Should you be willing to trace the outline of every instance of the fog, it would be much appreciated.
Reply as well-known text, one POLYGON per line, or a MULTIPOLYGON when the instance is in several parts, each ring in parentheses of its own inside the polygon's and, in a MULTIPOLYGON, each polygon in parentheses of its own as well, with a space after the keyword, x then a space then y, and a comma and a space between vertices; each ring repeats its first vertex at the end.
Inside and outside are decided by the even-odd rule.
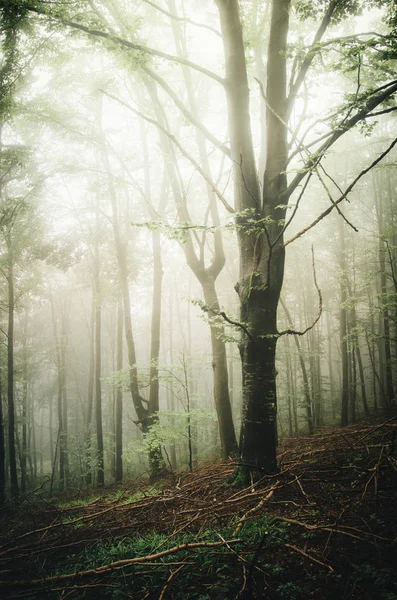
POLYGON ((367 7, 357 14, 340 9, 327 20, 316 3, 293 2, 286 30, 277 31, 281 18, 271 21, 271 3, 240 2, 245 46, 239 46, 239 28, 231 29, 221 0, 138 2, 99 0, 64 3, 1 4, 0 203, 1 348, 0 481, 3 496, 43 486, 52 491, 99 486, 143 476, 151 478, 234 456, 239 465, 274 471, 277 439, 343 426, 394 406, 397 381, 397 253, 396 205, 395 48, 393 3, 367 7), (273 340, 277 359, 270 357, 273 340), (249 122, 244 98, 249 100, 249 122))

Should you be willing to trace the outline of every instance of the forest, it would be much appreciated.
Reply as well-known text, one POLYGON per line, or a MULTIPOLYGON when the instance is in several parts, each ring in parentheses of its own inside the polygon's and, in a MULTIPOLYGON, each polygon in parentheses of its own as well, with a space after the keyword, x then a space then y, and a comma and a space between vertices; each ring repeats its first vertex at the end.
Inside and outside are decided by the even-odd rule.
POLYGON ((391 0, 0 0, 0 598, 257 599, 397 599, 397 126, 397 4, 391 0))

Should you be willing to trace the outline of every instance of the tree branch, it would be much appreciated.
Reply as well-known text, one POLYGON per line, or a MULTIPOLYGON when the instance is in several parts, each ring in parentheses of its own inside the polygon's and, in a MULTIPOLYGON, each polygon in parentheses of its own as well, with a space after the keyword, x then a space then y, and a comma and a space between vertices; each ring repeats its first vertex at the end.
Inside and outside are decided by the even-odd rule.
POLYGON ((316 289, 318 294, 319 306, 319 310, 317 315, 312 324, 305 329, 304 331, 300 332, 293 329, 287 329, 279 332, 278 337, 285 335, 297 335, 302 336, 306 334, 310 330, 314 328, 314 327, 320 319, 322 315, 323 309, 322 294, 317 281, 315 263, 313 245, 312 247, 312 260, 313 278, 316 289))
POLYGON ((169 12, 153 2, 149 0, 143 0, 143 1, 171 19, 181 22, 188 23, 197 27, 206 29, 221 38, 221 33, 214 28, 208 25, 201 23, 195 21, 186 17, 179 17, 179 16, 169 12))
POLYGON ((292 82, 287 100, 288 114, 290 114, 295 100, 308 71, 310 68, 315 57, 319 52, 321 47, 319 43, 321 40, 330 23, 333 14, 338 4, 338 0, 331 0, 331 1, 325 13, 321 23, 316 33, 312 43, 304 59, 294 82, 292 82))
POLYGON ((192 550, 200 548, 213 548, 239 543, 243 540, 237 539, 233 539, 223 542, 205 542, 187 543, 178 545, 166 550, 146 556, 127 559, 122 559, 96 568, 78 572, 73 572, 40 579, 13 581, 0 581, 0 584, 13 585, 39 585, 53 582, 69 580, 89 576, 96 576, 101 575, 107 572, 126 567, 147 562, 151 562, 181 551, 192 550))
POLYGON ((397 137, 382 154, 376 159, 366 168, 362 170, 359 174, 348 187, 342 195, 327 209, 322 213, 308 226, 300 231, 287 241, 284 244, 284 248, 285 247, 303 235, 312 228, 316 225, 324 218, 341 202, 345 199, 347 199, 347 196, 355 186, 359 180, 381 161, 394 147, 397 143, 397 137))
POLYGON ((162 87, 164 91, 168 94, 178 108, 190 123, 200 130, 203 134, 216 148, 222 150, 230 159, 231 155, 230 149, 222 142, 215 137, 208 128, 193 115, 179 98, 178 96, 166 82, 166 81, 151 69, 148 67, 143 67, 144 72, 152 78, 156 83, 162 87))
POLYGON ((42 16, 61 24, 65 25, 70 28, 78 30, 92 36, 108 40, 120 46, 123 46, 146 55, 149 55, 164 59, 175 63, 187 66, 205 75, 225 87, 226 83, 225 79, 215 73, 204 67, 186 59, 181 58, 144 45, 128 41, 112 33, 88 27, 80 23, 48 14, 45 10, 40 10, 36 5, 27 5, 26 9, 34 13, 42 16))
POLYGON ((105 90, 101 90, 102 93, 122 105, 129 110, 146 121, 157 127, 161 131, 172 141, 182 154, 195 168, 202 176, 211 187, 216 195, 222 203, 225 208, 228 212, 233 214, 235 211, 229 204, 223 195, 212 180, 205 172, 198 163, 183 147, 174 135, 171 133, 157 121, 145 115, 122 100, 114 96, 105 90))
POLYGON ((382 87, 381 91, 372 94, 367 101, 362 109, 349 119, 337 126, 328 139, 324 143, 311 157, 304 166, 297 174, 289 185, 285 193, 285 197, 289 198, 300 182, 304 179, 308 172, 314 169, 322 159, 326 151, 341 137, 358 123, 366 118, 371 111, 387 99, 396 93, 397 89, 397 81, 395 80, 382 87))

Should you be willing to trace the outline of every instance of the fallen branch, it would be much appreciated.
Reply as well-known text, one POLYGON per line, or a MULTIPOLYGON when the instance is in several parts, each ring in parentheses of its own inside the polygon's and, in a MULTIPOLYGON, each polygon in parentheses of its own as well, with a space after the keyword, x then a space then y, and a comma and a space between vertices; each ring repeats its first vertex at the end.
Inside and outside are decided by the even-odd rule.
POLYGON ((285 544, 285 547, 289 548, 307 558, 311 561, 320 565, 327 569, 331 572, 334 572, 334 569, 329 565, 320 561, 297 547, 293 545, 289 544, 285 544))
POLYGON ((262 499, 258 504, 249 510, 240 518, 234 531, 232 535, 238 535, 242 528, 245 521, 247 521, 250 516, 255 513, 259 511, 262 507, 274 494, 275 489, 278 487, 278 481, 273 489, 264 497, 262 499))
POLYGON ((138 557, 130 559, 122 559, 96 568, 78 572, 74 572, 40 579, 8 581, 4 580, 0 580, 0 585, 40 585, 55 582, 81 578, 82 577, 101 575, 110 571, 116 570, 121 568, 149 562, 183 551, 188 551, 200 548, 209 548, 220 547, 232 544, 241 543, 242 539, 233 539, 226 542, 205 542, 187 543, 176 546, 164 551, 142 557, 138 557))

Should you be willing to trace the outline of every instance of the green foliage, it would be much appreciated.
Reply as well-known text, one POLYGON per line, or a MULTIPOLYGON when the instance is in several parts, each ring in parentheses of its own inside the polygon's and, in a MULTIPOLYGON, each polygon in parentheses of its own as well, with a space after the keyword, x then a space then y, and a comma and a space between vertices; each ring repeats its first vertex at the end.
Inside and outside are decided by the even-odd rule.
MULTIPOLYGON (((388 15, 388 21, 392 22, 396 10, 394 0, 341 0, 337 4, 332 16, 332 23, 338 23, 350 16, 356 16, 361 14, 367 8, 382 8, 387 7, 388 15)), ((312 19, 321 19, 328 8, 330 3, 329 0, 296 0, 294 6, 296 13, 301 20, 312 19)))
MULTIPOLYGON (((236 568, 238 564, 238 556, 243 556, 248 565, 251 560, 258 544, 265 535, 265 553, 269 557, 288 537, 288 527, 272 521, 271 517, 265 515, 259 519, 245 523, 239 535, 240 543, 233 545, 234 553, 226 546, 211 549, 203 547, 187 554, 182 547, 179 553, 157 559, 155 565, 145 564, 124 568, 122 573, 117 571, 112 574, 112 586, 104 587, 100 597, 107 598, 118 598, 118 592, 130 593, 135 597, 141 597, 143 590, 149 590, 156 598, 160 594, 169 575, 169 569, 173 569, 176 561, 185 561, 185 565, 167 591, 169 596, 177 600, 188 598, 192 600, 219 598, 234 598, 240 590, 242 583, 240 577, 236 577, 236 568)), ((198 533, 182 533, 171 536, 165 533, 149 532, 144 535, 131 535, 109 541, 101 541, 91 546, 78 555, 70 558, 70 563, 61 569, 57 570, 57 574, 94 568, 120 560, 142 557, 174 547, 197 542, 209 543, 232 538, 236 522, 215 531, 209 530, 198 533)), ((270 576, 277 582, 278 598, 296 598, 292 593, 299 588, 290 582, 288 572, 273 559, 272 564, 261 565, 270 576)))
POLYGON ((181 412, 163 411, 158 413, 148 432, 144 434, 142 440, 137 440, 131 443, 124 453, 123 457, 127 460, 131 461, 137 451, 146 454, 158 448, 181 443, 187 440, 188 434, 187 432, 188 424, 193 428, 197 428, 198 432, 203 432, 208 426, 216 421, 216 413, 212 411, 207 411, 201 408, 194 408, 187 412, 181 412))

